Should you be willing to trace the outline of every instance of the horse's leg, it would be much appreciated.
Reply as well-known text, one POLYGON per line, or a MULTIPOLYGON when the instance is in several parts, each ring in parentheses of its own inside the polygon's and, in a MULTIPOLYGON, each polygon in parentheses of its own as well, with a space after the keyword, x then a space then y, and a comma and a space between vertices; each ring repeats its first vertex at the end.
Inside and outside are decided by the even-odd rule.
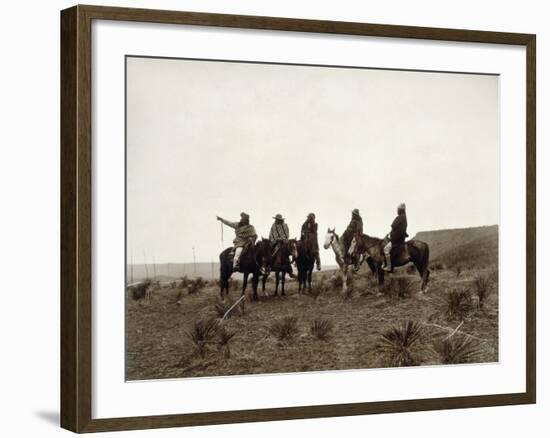
POLYGON ((246 290, 247 284, 249 274, 250 273, 247 272, 243 273, 243 282, 242 291, 242 295, 244 295, 246 290))
POLYGON ((282 271, 281 288, 281 294, 282 296, 286 295, 285 292, 285 280, 286 272, 284 271, 282 271))
POLYGON ((268 275, 264 275, 262 278, 262 292, 265 297, 265 287, 268 275))
POLYGON ((342 288, 342 292, 345 293, 347 292, 347 277, 348 265, 346 264, 343 265, 342 276, 343 283, 342 288))
POLYGON ((427 285, 429 277, 429 273, 430 273, 426 263, 423 261, 416 260, 412 260, 420 276, 421 280, 421 289, 420 294, 424 294, 427 293, 427 285))
POLYGON ((258 300, 257 289, 258 289, 259 279, 259 274, 254 273, 253 276, 252 280, 253 292, 253 298, 256 302, 258 300))
POLYGON ((278 295, 279 279, 279 271, 276 271, 275 274, 275 278, 276 282, 275 287, 275 291, 274 296, 276 296, 278 295))
MULTIPOLYGON (((313 267, 307 271, 308 290, 309 293, 311 293, 312 275, 313 267)), ((305 285, 304 286, 305 288, 305 285)))
POLYGON ((378 284, 379 294, 383 293, 384 281, 385 272, 381 265, 378 264, 376 268, 377 269, 378 279, 378 284))

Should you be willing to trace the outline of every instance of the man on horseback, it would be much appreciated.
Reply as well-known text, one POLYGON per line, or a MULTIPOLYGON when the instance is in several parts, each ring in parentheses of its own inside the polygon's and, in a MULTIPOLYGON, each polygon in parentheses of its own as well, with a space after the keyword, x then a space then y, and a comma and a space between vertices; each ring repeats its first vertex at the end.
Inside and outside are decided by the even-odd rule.
POLYGON ((301 235, 300 240, 308 243, 312 246, 308 249, 310 249, 315 257, 317 269, 319 272, 321 269, 321 265, 319 252, 318 239, 318 225, 315 221, 315 213, 309 213, 301 229, 301 235))
MULTIPOLYGON (((272 224, 270 232, 269 239, 272 245, 272 257, 275 258, 280 250, 281 250, 282 246, 288 244, 289 236, 289 230, 288 225, 284 222, 284 218, 281 214, 277 214, 272 218, 276 221, 272 224)), ((293 276, 291 262, 288 260, 287 267, 287 272, 292 278, 293 276)))
POLYGON ((357 208, 352 211, 352 217, 350 222, 348 226, 342 235, 342 239, 344 247, 344 257, 348 259, 352 259, 356 254, 356 250, 359 242, 360 242, 363 232, 363 221, 357 208))
POLYGON ((241 212, 240 215, 241 218, 239 222, 232 222, 217 216, 217 220, 230 227, 235 229, 235 239, 233 240, 235 255, 234 253, 233 266, 234 272, 239 270, 240 259, 244 246, 253 245, 258 237, 255 228, 250 223, 250 217, 247 213, 241 212))
POLYGON ((407 230, 406 205, 402 202, 397 208, 397 216, 391 224, 391 231, 389 235, 389 242, 384 248, 385 262, 383 269, 388 272, 393 272, 391 253, 392 249, 404 244, 406 237, 408 237, 407 230))

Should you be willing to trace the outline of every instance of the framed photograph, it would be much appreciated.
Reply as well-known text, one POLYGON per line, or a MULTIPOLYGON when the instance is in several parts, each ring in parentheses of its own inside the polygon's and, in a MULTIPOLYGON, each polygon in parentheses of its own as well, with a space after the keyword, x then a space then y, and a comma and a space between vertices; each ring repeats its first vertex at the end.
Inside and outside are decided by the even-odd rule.
POLYGON ((61 424, 75 433, 536 403, 535 303, 535 178, 535 35, 314 20, 86 6, 76 6, 61 12, 61 424))

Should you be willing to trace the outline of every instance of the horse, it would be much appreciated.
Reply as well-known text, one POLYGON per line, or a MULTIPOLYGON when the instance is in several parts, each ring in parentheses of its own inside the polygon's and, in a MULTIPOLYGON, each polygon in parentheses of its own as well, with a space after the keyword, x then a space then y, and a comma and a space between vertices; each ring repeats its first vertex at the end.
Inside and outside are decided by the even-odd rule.
MULTIPOLYGON (((269 266, 271 262, 271 253, 270 242, 266 239, 262 239, 255 244, 251 243, 244 248, 240 258, 239 271, 237 272, 243 273, 242 295, 244 295, 246 290, 249 275, 252 274, 253 299, 258 300, 257 291, 260 275, 265 275, 269 270, 269 266)), ((234 248, 230 247, 220 253, 220 294, 222 302, 229 293, 229 279, 233 273, 233 264, 234 248)))
POLYGON ((291 265, 289 261, 289 256, 294 260, 298 257, 297 250, 297 243, 296 239, 290 239, 286 242, 279 242, 279 247, 276 253, 271 255, 271 260, 268 268, 263 275, 262 284, 262 291, 265 292, 265 284, 270 272, 271 271, 275 272, 275 276, 276 282, 274 296, 278 295, 279 282, 281 285, 281 295, 285 296, 285 281, 286 273, 291 269, 291 265))
MULTIPOLYGON (((392 267, 400 267, 412 262, 416 268, 421 278, 421 293, 427 293, 430 270, 428 269, 429 259, 429 248, 428 244, 420 240, 412 239, 397 247, 392 249, 392 267)), ((363 234, 361 240, 360 245, 368 255, 371 266, 371 270, 377 274, 379 287, 382 287, 384 283, 384 275, 386 271, 382 268, 385 259, 384 248, 389 241, 388 237, 381 239, 363 234), (375 269, 372 269, 372 264, 375 269)))
POLYGON ((342 291, 344 294, 347 290, 347 279, 349 266, 358 266, 362 263, 363 255, 360 245, 357 246, 357 255, 354 257, 360 257, 358 262, 345 256, 344 251, 344 245, 334 228, 332 230, 328 227, 323 247, 326 249, 332 248, 335 254, 336 260, 342 275, 342 291))
POLYGON ((297 241, 297 252, 296 263, 298 274, 298 291, 299 293, 306 290, 306 284, 309 292, 311 292, 312 274, 316 259, 316 253, 315 255, 316 247, 312 239, 316 239, 316 237, 312 237, 304 240, 297 241))

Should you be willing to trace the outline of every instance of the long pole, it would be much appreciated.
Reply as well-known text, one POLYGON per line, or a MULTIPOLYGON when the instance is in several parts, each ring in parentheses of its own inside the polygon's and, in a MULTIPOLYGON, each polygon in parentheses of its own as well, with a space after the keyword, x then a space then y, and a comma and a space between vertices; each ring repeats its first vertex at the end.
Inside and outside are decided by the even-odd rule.
POLYGON ((154 257, 153 258, 153 271, 154 279, 156 279, 156 265, 154 257))
POLYGON ((146 273, 146 278, 149 279, 148 271, 148 267, 146 257, 145 251, 143 252, 144 258, 144 262, 146 273))
POLYGON ((196 263, 195 252, 195 248, 193 245, 192 249, 193 255, 193 260, 194 274, 196 277, 196 263))

